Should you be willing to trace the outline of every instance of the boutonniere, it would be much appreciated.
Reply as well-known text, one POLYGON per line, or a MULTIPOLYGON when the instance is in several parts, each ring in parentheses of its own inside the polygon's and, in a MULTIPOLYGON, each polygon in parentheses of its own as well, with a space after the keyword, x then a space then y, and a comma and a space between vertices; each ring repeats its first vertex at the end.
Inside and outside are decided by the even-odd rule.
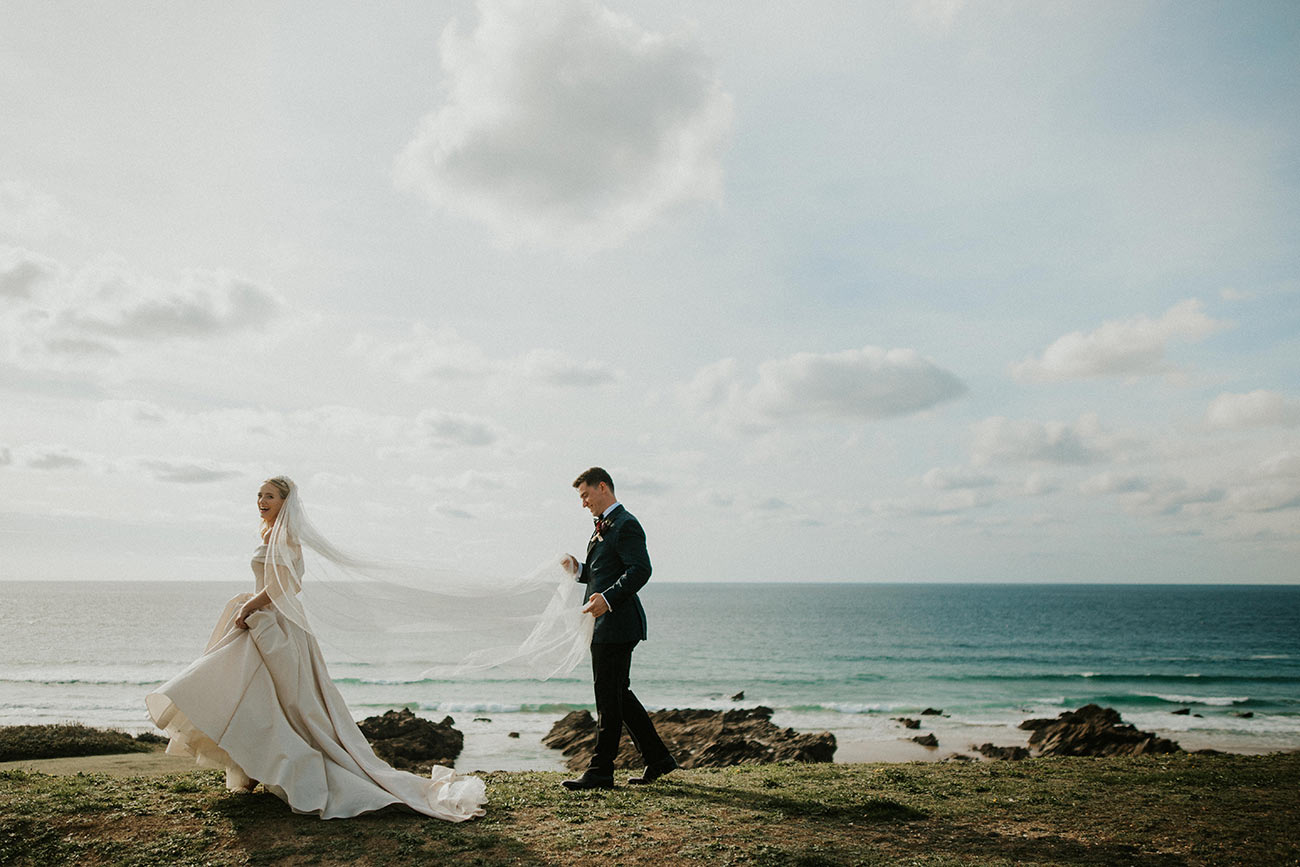
POLYGON ((604 533, 608 532, 613 526, 612 521, 606 518, 597 518, 595 521, 595 536, 600 541, 604 541, 604 533))

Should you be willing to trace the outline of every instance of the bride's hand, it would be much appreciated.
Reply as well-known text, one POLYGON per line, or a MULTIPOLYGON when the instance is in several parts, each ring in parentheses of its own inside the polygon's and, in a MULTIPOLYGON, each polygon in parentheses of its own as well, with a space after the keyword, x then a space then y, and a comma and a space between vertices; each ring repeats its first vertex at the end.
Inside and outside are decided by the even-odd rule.
POLYGON ((234 622, 236 627, 240 629, 249 629, 248 625, 246 621, 247 617, 251 615, 255 611, 260 609, 249 609, 242 607, 238 613, 234 622))

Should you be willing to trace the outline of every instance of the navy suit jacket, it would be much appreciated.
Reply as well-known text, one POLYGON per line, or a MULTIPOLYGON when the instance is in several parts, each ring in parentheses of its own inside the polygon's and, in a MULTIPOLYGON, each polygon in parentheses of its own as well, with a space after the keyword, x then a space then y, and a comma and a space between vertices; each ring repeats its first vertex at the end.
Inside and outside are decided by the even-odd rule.
POLYGON ((592 644, 625 643, 647 639, 647 618, 637 594, 651 576, 651 564, 646 547, 645 533, 636 518, 619 504, 606 518, 613 525, 603 533, 603 540, 594 533, 589 543, 586 560, 577 580, 587 585, 584 601, 596 593, 602 593, 611 610, 596 619, 592 644))

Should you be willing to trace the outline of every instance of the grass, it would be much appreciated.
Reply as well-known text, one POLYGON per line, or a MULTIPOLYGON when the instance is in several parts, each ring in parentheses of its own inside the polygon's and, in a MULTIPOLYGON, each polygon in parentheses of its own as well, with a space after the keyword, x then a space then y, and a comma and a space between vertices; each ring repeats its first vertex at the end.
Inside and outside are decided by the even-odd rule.
POLYGON ((113 754, 152 751, 157 743, 166 741, 161 736, 150 734, 134 736, 118 730, 93 728, 75 723, 57 725, 29 725, 0 727, 0 762, 18 760, 113 754))
POLYGON ((1300 864, 1300 754, 1256 757, 1182 755, 1138 758, 1040 759, 1014 763, 839 765, 771 765, 676 772, 650 787, 573 794, 559 787, 559 773, 487 773, 490 801, 487 817, 455 826, 395 808, 348 820, 325 821, 295 814, 272 795, 233 796, 225 792, 220 774, 206 770, 160 777, 55 776, 17 771, 0 772, 0 864, 181 865, 434 863, 492 865, 537 864, 862 865, 999 865, 1026 864, 1162 865, 1300 864))

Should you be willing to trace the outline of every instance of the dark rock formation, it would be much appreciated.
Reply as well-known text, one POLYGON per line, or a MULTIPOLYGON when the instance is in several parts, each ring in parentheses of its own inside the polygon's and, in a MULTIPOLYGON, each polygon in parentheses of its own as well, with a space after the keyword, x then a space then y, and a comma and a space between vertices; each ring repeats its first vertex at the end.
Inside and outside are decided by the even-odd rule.
POLYGON ((927 708, 922 711, 920 715, 924 716, 937 715, 942 715, 944 712, 940 709, 931 708, 927 708))
POLYGON ((417 717, 410 709, 389 710, 381 716, 370 717, 357 724, 370 743, 376 754, 394 767, 419 773, 427 773, 434 764, 451 767, 463 748, 463 734, 454 728, 454 720, 449 715, 440 723, 417 717))
POLYGON ((730 697, 732 701, 743 701, 745 697, 745 692, 742 690, 730 697))
POLYGON ((977 747, 973 745, 970 747, 988 758, 997 760, 1016 761, 1029 758, 1030 753, 1027 748, 1019 746, 997 746, 991 743, 986 743, 977 747))
MULTIPOLYGON (((723 711, 692 709, 665 709, 649 714, 658 732, 681 767, 688 768, 770 763, 779 761, 830 762, 837 746, 832 733, 801 734, 790 728, 781 729, 769 721, 773 710, 763 707, 723 711)), ((543 745, 563 751, 569 768, 577 771, 587 768, 595 748, 596 722, 587 710, 571 712, 556 723, 542 741, 543 745)), ((617 768, 640 768, 644 761, 624 731, 616 763, 617 768)))
POLYGON ((1170 712, 1174 715, 1188 715, 1191 713, 1190 708, 1183 708, 1170 712))
POLYGON ((1033 732, 1028 744, 1039 755, 1087 756, 1139 755, 1181 752, 1181 747, 1177 743, 1148 732, 1139 731, 1133 725, 1123 724, 1119 713, 1113 709, 1090 704, 1073 711, 1062 712, 1056 719, 1033 719, 1022 722, 1019 728, 1033 732))
POLYGON ((933 733, 928 733, 928 734, 911 738, 911 740, 927 748, 937 748, 939 743, 936 737, 933 733))
POLYGON ((520 738, 520 733, 516 731, 511 731, 513 732, 509 732, 507 736, 510 738, 516 739, 520 738))
POLYGON ((1255 712, 1248 711, 1243 712, 1233 712, 1232 715, 1243 719, 1249 719, 1253 718, 1255 712))
POLYGON ((893 718, 894 720, 899 722, 909 729, 917 729, 920 725, 920 721, 915 719, 907 718, 893 718))

